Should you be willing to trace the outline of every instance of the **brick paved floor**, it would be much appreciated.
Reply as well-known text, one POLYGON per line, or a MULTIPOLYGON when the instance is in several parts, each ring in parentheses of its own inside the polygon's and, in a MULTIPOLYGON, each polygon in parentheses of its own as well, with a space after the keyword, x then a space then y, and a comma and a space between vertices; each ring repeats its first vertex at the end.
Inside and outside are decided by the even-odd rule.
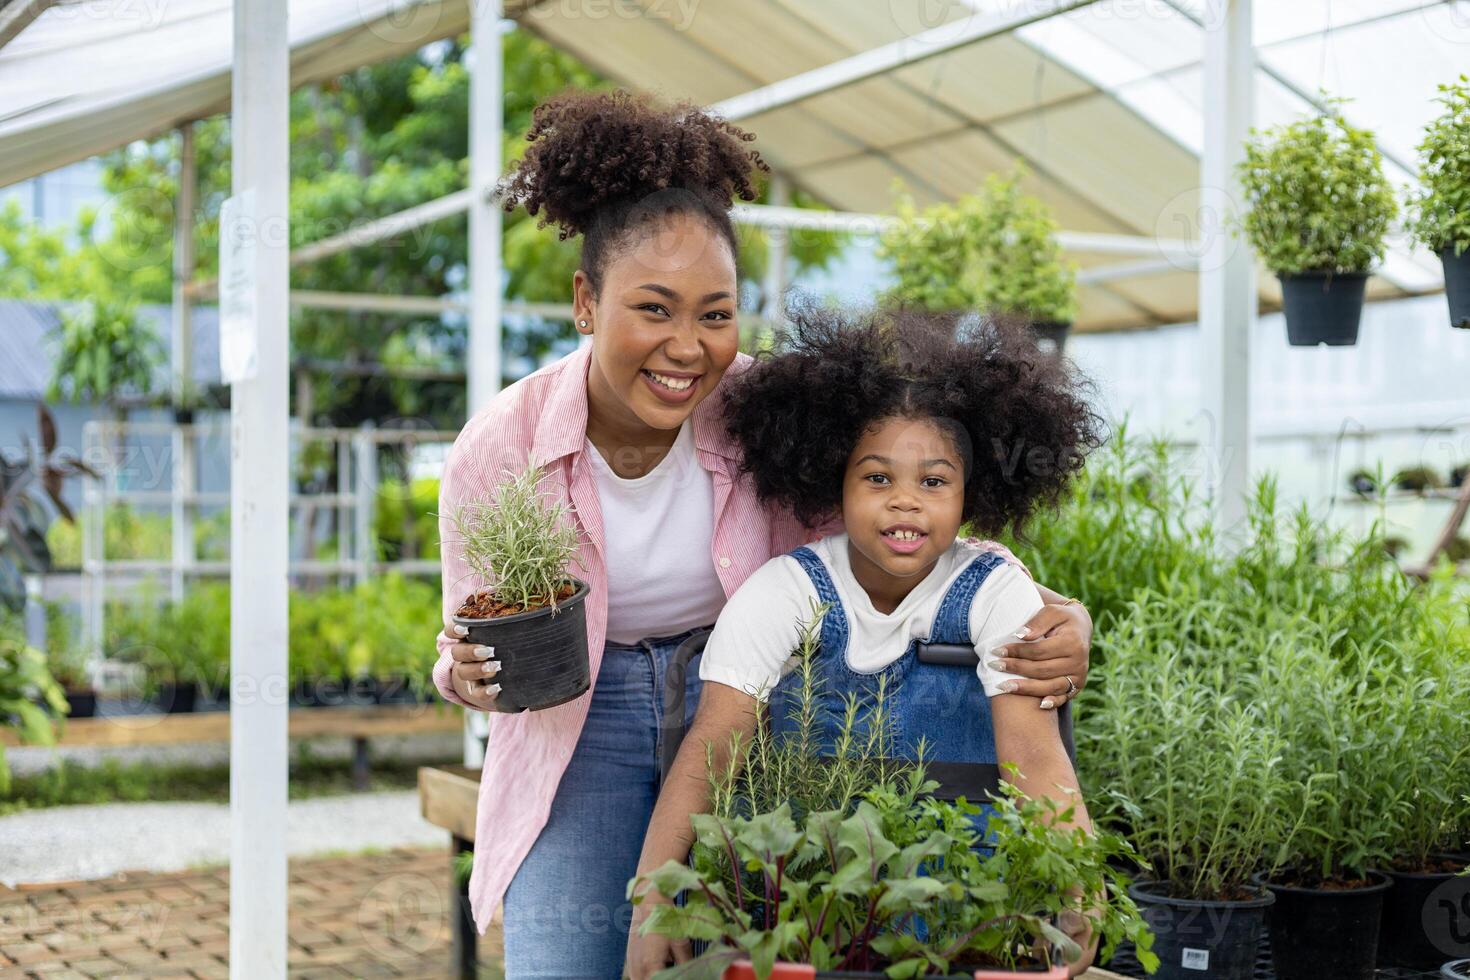
MULTIPOLYGON (((229 872, 227 867, 172 873, 132 873, 109 879, 0 889, 0 976, 51 978, 178 977, 227 978, 229 872)), ((292 978, 445 977, 450 974, 451 893, 446 849, 396 849, 377 854, 291 860, 289 867, 288 966, 292 978)), ((486 977, 499 977, 500 939, 496 925, 480 941, 481 970, 486 977)))

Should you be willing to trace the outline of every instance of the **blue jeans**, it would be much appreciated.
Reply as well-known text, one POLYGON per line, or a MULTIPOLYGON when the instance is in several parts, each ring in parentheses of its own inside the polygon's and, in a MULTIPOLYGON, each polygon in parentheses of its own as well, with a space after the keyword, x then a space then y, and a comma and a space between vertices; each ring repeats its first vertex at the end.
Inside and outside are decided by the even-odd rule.
MULTIPOLYGON (((646 639, 634 645, 607 644, 592 697, 587 720, 551 807, 549 819, 504 896, 505 980, 620 980, 633 908, 625 897, 628 881, 634 876, 661 779, 659 761, 666 729, 662 694, 674 651, 692 631, 671 637, 646 639)), ((684 727, 692 720, 700 689, 697 661, 686 671, 684 727)))

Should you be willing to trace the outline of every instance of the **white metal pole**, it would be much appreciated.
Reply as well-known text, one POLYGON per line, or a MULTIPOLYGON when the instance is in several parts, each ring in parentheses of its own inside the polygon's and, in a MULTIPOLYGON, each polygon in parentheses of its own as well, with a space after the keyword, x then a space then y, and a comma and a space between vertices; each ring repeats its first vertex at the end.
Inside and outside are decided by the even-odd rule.
POLYGON ((254 259, 247 270, 245 292, 252 315, 257 371, 233 384, 231 404, 231 770, 230 974, 236 980, 283 979, 287 973, 287 862, 285 850, 288 752, 287 723, 289 370, 288 355, 288 186, 289 46, 287 0, 235 0, 231 132, 233 195, 253 191, 255 206, 246 223, 254 234, 254 259))
POLYGON ((502 13, 502 0, 472 3, 473 60, 470 95, 469 144, 470 153, 469 256, 470 311, 467 364, 468 384, 467 414, 471 416, 484 407, 499 389, 501 372, 502 226, 500 205, 490 197, 501 170, 501 147, 503 124, 503 61, 500 25, 502 13))
POLYGON ((1201 167, 1201 224, 1207 221, 1200 264, 1199 295, 1205 423, 1209 431, 1208 484, 1219 528, 1228 536, 1243 526, 1250 476, 1251 420, 1250 379, 1250 350, 1257 310, 1254 256, 1248 245, 1224 229, 1225 216, 1236 213, 1242 199, 1235 173, 1253 117, 1254 56, 1251 0, 1219 0, 1210 4, 1205 27, 1203 120, 1205 126, 1201 167))
MULTIPOLYGON (((470 139, 469 264, 470 306, 467 363, 467 413, 470 417, 486 405, 499 389, 501 374, 502 264, 502 217, 499 203, 490 197, 500 175, 503 122, 503 52, 501 36, 502 0, 481 0, 472 4, 471 32, 473 56, 469 113, 470 139)), ((463 759, 466 766, 477 767, 483 764, 487 720, 481 712, 465 712, 463 759)))
MULTIPOLYGON (((179 181, 175 202, 173 269, 171 362, 174 403, 178 407, 183 396, 192 390, 193 361, 192 301, 185 287, 192 277, 195 264, 193 224, 197 176, 194 123, 186 122, 180 128, 181 145, 179 181)), ((172 442, 171 517, 172 541, 171 595, 175 603, 183 600, 187 568, 193 561, 193 509, 188 501, 193 492, 193 462, 194 436, 192 427, 185 429, 176 425, 171 434, 172 442)))

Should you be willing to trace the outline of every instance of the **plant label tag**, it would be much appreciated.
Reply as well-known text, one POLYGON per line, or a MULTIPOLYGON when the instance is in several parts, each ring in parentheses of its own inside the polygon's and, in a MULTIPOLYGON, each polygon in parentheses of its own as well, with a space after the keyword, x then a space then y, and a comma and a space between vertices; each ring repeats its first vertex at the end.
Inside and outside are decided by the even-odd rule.
POLYGON ((258 255, 254 188, 249 188, 223 202, 220 215, 219 272, 219 337, 221 379, 226 385, 255 378, 258 369, 257 314, 255 299, 258 255))
POLYGON ((1186 948, 1182 950, 1181 966, 1185 969, 1204 971, 1209 970, 1209 951, 1205 949, 1186 948))

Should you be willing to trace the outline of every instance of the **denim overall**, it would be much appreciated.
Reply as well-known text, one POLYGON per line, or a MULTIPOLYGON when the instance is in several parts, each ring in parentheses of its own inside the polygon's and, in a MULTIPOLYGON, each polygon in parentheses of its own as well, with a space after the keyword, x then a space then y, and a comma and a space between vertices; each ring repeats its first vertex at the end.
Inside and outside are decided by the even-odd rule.
MULTIPOLYGON (((942 784, 934 796, 950 800, 963 795, 973 804, 984 804, 986 793, 998 787, 998 768, 989 699, 972 668, 920 662, 916 640, 911 640, 902 657, 874 673, 855 670, 848 663, 849 621, 828 569, 813 551, 803 546, 790 553, 809 576, 821 602, 831 604, 821 624, 821 648, 813 666, 818 683, 816 719, 819 751, 830 755, 841 728, 849 695, 856 695, 859 706, 859 722, 875 697, 880 679, 885 683, 885 709, 892 724, 895 754, 903 758, 914 759, 923 738, 927 773, 942 784)), ((969 615, 974 596, 991 572, 1005 562, 994 553, 983 553, 975 557, 944 594, 931 627, 928 643, 970 644, 969 615)), ((799 702, 801 676, 793 670, 773 688, 770 699, 770 721, 774 734, 789 734, 797 727, 790 714, 799 702)), ((982 834, 991 807, 984 805, 974 824, 982 834)))

